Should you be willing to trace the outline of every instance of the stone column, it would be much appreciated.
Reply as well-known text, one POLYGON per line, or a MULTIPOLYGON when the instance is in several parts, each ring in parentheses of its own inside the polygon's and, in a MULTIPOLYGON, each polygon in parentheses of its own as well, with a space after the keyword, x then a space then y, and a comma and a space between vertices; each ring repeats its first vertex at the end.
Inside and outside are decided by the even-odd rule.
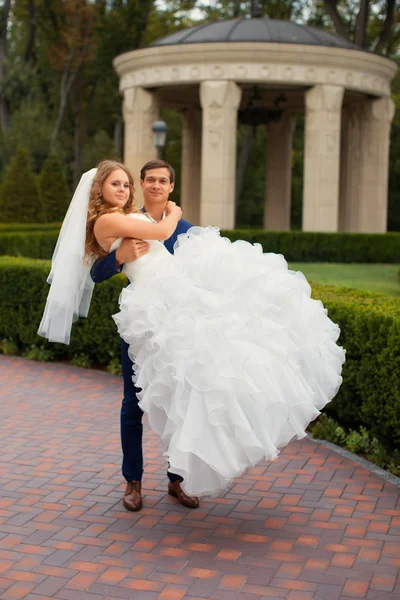
POLYGON ((394 114, 394 103, 389 97, 377 99, 361 99, 356 105, 346 108, 343 115, 339 222, 339 230, 347 232, 370 232, 374 233, 385 232, 387 227, 387 198, 390 125, 394 114))
POLYGON ((342 115, 341 142, 340 183, 339 208, 339 231, 344 232, 354 232, 358 231, 358 223, 359 217, 358 213, 359 203, 362 131, 362 103, 344 108, 342 115))
POLYGON ((343 86, 327 85, 317 85, 306 93, 305 155, 304 160, 303 220, 303 231, 330 231, 334 232, 338 230, 339 200, 339 176, 341 109, 344 90, 343 86))
POLYGON ((157 99, 154 94, 140 87, 134 87, 125 90, 124 95, 123 112, 125 127, 124 150, 124 162, 131 171, 133 175, 135 183, 135 196, 138 207, 143 203, 143 198, 139 182, 140 174, 140 170, 146 162, 157 157, 157 151, 153 144, 152 125, 159 115, 159 104, 157 99))
POLYGON ((275 123, 271 123, 266 126, 266 160, 265 183, 264 224, 264 229, 271 230, 290 230, 291 189, 292 141, 295 123, 295 118, 293 114, 289 113, 284 113, 281 121, 275 123))
POLYGON ((201 111, 193 107, 182 110, 182 147, 181 170, 181 204, 184 218, 192 224, 197 225, 200 223, 200 199, 201 177, 201 140, 202 132, 201 111))
POLYGON ((360 180, 357 211, 358 219, 355 230, 361 232, 383 233, 387 231, 388 180, 390 133, 391 124, 395 111, 395 104, 389 96, 378 99, 369 99, 365 101, 364 109, 362 114, 363 122, 362 128, 361 153, 360 180))
POLYGON ((231 81, 203 81, 200 86, 200 98, 203 111, 202 137, 201 190, 200 225, 212 225, 227 229, 234 229, 235 211, 236 141, 237 121, 237 113, 241 98, 241 88, 231 81))

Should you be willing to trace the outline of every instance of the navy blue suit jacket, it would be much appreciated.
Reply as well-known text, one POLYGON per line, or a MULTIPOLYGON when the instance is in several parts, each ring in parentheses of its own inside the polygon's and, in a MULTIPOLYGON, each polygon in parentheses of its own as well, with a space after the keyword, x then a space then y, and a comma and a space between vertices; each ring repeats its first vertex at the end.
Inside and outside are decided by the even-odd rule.
MULTIPOLYGON (((109 253, 104 259, 100 259, 95 262, 91 269, 91 277, 94 283, 99 283, 108 279, 117 273, 121 272, 122 266, 118 267, 116 265, 116 250, 109 253)), ((173 247, 179 234, 185 233, 193 226, 183 218, 178 223, 176 230, 169 239, 164 242, 164 245, 171 254, 175 253, 173 247)))

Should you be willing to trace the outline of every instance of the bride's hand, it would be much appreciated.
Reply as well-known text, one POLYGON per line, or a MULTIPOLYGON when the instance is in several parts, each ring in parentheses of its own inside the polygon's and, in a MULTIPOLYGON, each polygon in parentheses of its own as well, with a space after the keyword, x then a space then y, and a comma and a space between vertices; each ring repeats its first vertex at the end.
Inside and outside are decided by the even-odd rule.
POLYGON ((178 221, 182 216, 182 209, 173 202, 172 201, 168 201, 166 209, 166 214, 168 215, 172 214, 177 217, 178 221))

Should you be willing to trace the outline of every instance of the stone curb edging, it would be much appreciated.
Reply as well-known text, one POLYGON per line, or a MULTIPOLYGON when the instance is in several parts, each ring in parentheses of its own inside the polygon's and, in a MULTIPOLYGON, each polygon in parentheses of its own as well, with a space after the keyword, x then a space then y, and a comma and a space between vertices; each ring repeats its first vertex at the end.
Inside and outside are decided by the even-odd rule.
POLYGON ((373 463, 333 443, 326 440, 314 438, 309 434, 307 434, 307 439, 314 443, 318 443, 337 453, 341 456, 355 462, 367 470, 372 472, 386 481, 400 488, 400 478, 389 472, 379 467, 373 463))

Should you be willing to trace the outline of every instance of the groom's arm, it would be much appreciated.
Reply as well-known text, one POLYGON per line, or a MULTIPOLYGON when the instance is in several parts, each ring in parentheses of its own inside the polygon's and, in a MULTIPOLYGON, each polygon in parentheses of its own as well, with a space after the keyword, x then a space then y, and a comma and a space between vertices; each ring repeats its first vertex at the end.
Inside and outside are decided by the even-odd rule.
POLYGON ((94 283, 99 283, 108 279, 114 275, 121 272, 122 267, 124 263, 131 262, 146 254, 149 249, 149 244, 142 240, 125 238, 118 249, 109 253, 106 257, 97 260, 91 268, 91 277, 94 283))
POLYGON ((178 223, 175 231, 171 237, 163 243, 168 251, 173 254, 174 252, 174 247, 178 237, 180 234, 184 234, 193 226, 189 222, 182 218, 178 223))
POLYGON ((181 219, 179 222, 178 227, 177 229, 179 230, 178 233, 186 233, 193 225, 184 219, 181 219))
POLYGON ((108 279, 117 273, 121 272, 122 265, 119 265, 116 258, 116 251, 113 251, 103 258, 96 261, 93 265, 90 272, 92 280, 96 283, 99 283, 108 279))

